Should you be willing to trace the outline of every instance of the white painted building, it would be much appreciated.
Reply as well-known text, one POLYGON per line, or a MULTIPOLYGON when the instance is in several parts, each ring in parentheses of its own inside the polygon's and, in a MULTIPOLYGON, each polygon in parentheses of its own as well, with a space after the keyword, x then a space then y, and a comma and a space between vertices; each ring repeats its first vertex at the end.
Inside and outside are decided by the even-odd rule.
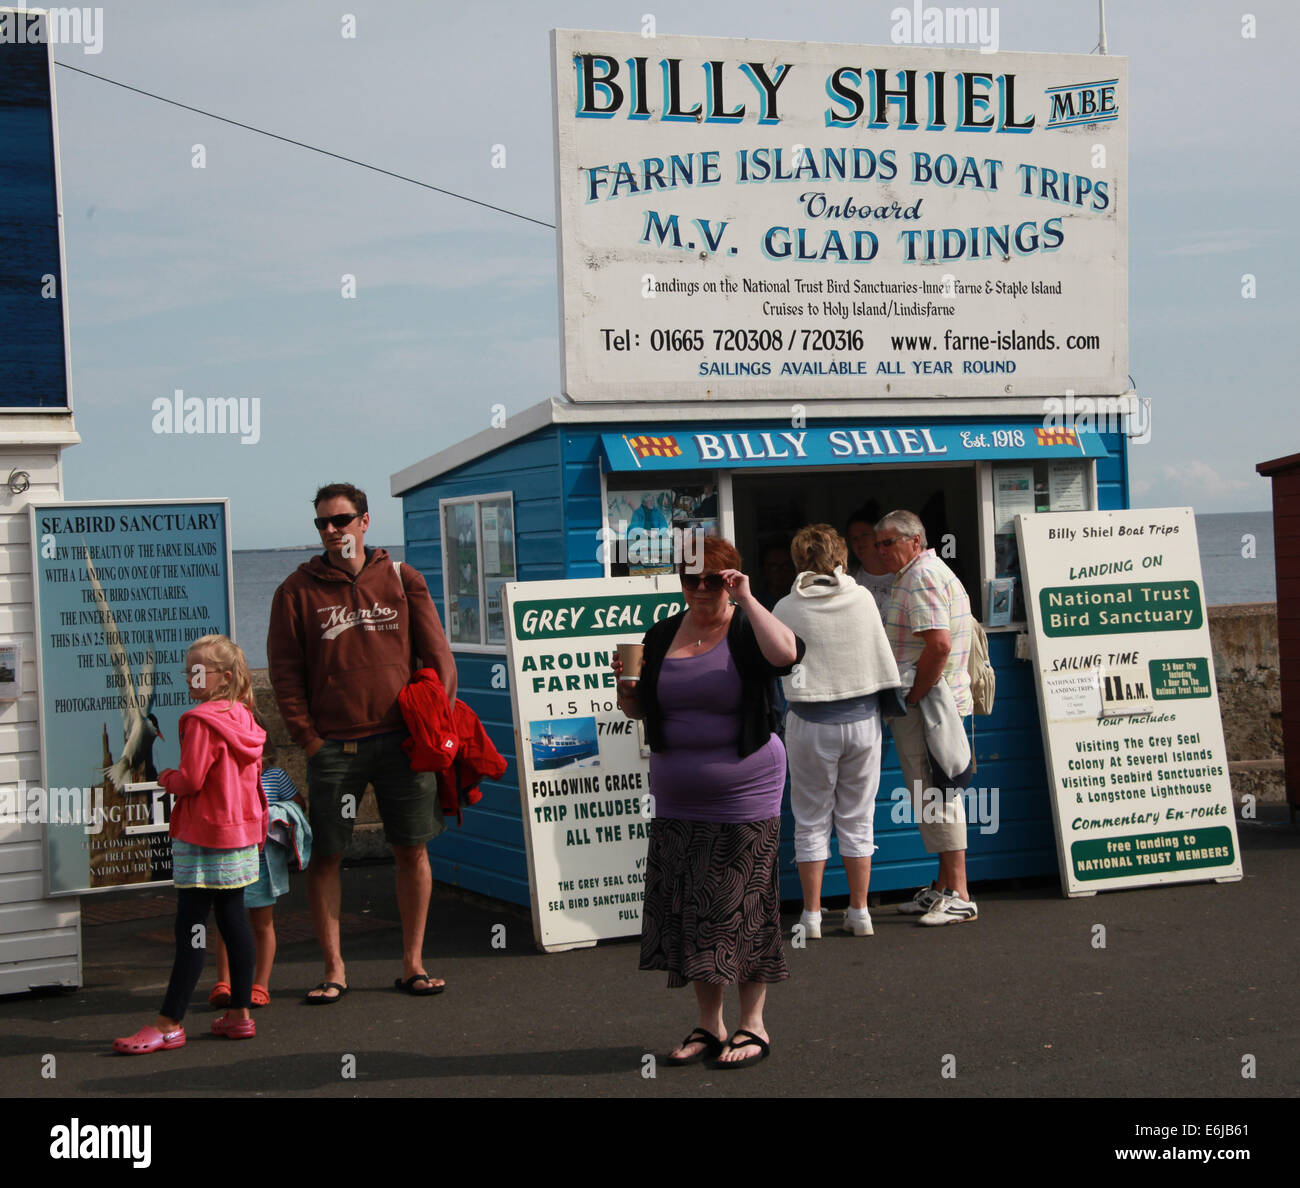
MULTIPOLYGON (((21 647, 20 695, 16 701, 0 701, 0 786, 41 785, 42 773, 33 588, 33 550, 29 535, 28 502, 63 498, 62 451, 79 441, 70 413, 6 416, 0 423, 0 641, 21 647)), ((45 898, 43 826, 34 823, 0 822, 0 996, 50 985, 73 986, 81 985, 80 899, 75 896, 45 898)))
MULTIPOLYGON (((5 257, 7 278, 0 284, 0 538, 0 645, 19 645, 18 698, 0 701, 0 996, 47 986, 80 986, 82 982, 79 897, 47 898, 43 825, 18 818, 19 787, 42 784, 41 732, 34 597, 34 552, 30 538, 28 502, 63 499, 63 450, 79 442, 71 410, 61 204, 58 183, 58 146, 51 48, 42 39, 7 37, 0 45, 0 117, 6 149, 0 168, 5 219, 0 220, 0 252, 5 257)), ((25 31, 46 20, 43 14, 0 10, 0 20, 23 21, 25 31)))

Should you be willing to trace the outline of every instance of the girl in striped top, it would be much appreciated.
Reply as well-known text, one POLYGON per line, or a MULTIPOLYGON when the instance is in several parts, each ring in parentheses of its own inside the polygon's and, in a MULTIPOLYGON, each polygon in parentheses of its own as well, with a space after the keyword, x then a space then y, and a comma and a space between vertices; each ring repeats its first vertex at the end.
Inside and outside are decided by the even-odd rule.
MULTIPOLYGON (((255 948, 255 967, 251 992, 251 1007, 256 1008, 268 1005, 270 977, 277 949, 273 912, 275 900, 289 889, 289 851, 275 817, 288 816, 272 808, 272 821, 267 841, 259 857, 259 879, 244 891, 244 902, 248 910, 255 948)), ((294 814, 300 835, 299 843, 310 847, 310 827, 306 819, 306 802, 288 774, 277 765, 278 747, 268 734, 263 748, 261 784, 270 806, 292 803, 299 811, 294 814)), ((216 941, 217 981, 209 996, 209 1004, 219 1009, 229 1005, 231 993, 231 970, 226 948, 219 936, 216 941)), ((259 713, 256 721, 265 729, 267 724, 259 713)))

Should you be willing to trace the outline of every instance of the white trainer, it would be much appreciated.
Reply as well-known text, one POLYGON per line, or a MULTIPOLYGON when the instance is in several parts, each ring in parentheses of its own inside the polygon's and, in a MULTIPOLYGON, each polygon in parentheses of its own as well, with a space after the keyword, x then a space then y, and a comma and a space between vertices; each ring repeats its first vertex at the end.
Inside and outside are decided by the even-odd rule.
POLYGON ((941 897, 940 892, 930 885, 919 889, 915 894, 912 899, 898 905, 897 910, 900 914, 924 914, 930 911, 935 904, 941 897))
POLYGON ((919 924, 929 926, 937 926, 960 922, 974 921, 979 917, 975 902, 962 899, 950 889, 946 889, 935 904, 920 918, 919 924))
POLYGON ((850 907, 847 911, 842 925, 843 930, 857 936, 870 936, 875 934, 868 908, 854 909, 850 907))
POLYGON ((805 939, 821 939, 821 930, 822 916, 821 912, 812 913, 803 910, 799 923, 803 926, 805 939))

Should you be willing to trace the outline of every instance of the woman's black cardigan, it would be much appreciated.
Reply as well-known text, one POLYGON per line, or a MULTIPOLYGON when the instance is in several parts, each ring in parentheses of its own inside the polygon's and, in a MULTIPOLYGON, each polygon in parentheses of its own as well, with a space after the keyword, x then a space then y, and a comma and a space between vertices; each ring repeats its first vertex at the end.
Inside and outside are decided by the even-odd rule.
MULTIPOLYGON (((772 733, 780 731, 780 717, 776 708, 775 678, 790 673, 795 665, 780 667, 772 666, 763 655, 749 618, 737 606, 729 625, 726 640, 742 682, 741 727, 738 743, 738 756, 743 759, 763 746, 772 733)), ((647 741, 652 751, 666 751, 662 722, 663 716, 657 694, 657 684, 662 663, 687 612, 683 611, 654 625, 643 638, 643 662, 638 688, 639 703, 643 716, 647 741)), ((797 665, 805 654, 805 642, 796 635, 797 665)))

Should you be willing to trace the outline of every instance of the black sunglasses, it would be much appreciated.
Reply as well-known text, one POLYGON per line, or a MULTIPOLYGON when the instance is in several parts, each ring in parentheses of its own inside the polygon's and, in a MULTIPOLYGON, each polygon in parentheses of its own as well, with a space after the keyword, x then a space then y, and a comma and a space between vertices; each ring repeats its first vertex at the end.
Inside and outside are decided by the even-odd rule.
POLYGON ((314 518, 313 523, 318 531, 323 531, 327 525, 341 529, 359 517, 361 513, 340 513, 332 516, 314 518))
POLYGON ((705 574, 681 573, 680 579, 684 589, 693 591, 702 588, 709 592, 718 592, 725 587, 725 580, 720 574, 714 573, 705 574))

